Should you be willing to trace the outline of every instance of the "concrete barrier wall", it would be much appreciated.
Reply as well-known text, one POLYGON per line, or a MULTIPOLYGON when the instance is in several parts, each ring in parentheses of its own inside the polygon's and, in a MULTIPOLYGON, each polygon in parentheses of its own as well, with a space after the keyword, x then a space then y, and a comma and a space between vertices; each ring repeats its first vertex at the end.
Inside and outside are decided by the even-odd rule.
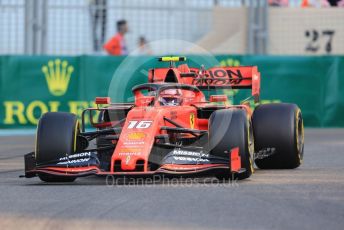
MULTIPOLYGON (((344 10, 341 8, 300 8, 270 7, 268 11, 268 16, 267 53, 275 55, 344 55, 344 10)), ((220 8, 218 7, 213 9, 213 30, 200 39, 196 44, 211 52, 218 54, 222 54, 226 53, 233 54, 247 54, 247 39, 248 29, 247 20, 249 12, 247 8, 220 8)))
POLYGON ((274 7, 269 9, 269 33, 268 54, 287 55, 340 55, 344 54, 344 10, 341 8, 279 8, 274 7))

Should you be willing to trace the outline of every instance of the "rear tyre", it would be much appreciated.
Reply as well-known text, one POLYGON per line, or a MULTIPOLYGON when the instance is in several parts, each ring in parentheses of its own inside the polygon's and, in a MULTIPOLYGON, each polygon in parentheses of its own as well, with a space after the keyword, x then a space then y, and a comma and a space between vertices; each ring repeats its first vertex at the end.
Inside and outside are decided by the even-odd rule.
POLYGON ((303 121, 300 109, 294 104, 281 103, 279 104, 266 104, 258 106, 255 110, 252 118, 255 142, 255 152, 264 151, 273 148, 273 154, 266 158, 260 159, 256 159, 255 162, 258 167, 262 169, 293 169, 299 167, 302 162, 304 146, 304 132, 303 121))
MULTIPOLYGON (((74 114, 59 112, 50 112, 43 115, 39 121, 37 129, 36 140, 36 148, 35 155, 37 166, 45 165, 56 162, 60 158, 64 157, 68 154, 76 153, 77 149, 77 138, 79 131, 79 124, 75 115, 74 114)), ((38 174, 39 178, 43 181, 48 182, 72 182, 77 178, 73 177, 55 176, 44 174, 38 174)))
POLYGON ((247 170, 243 173, 231 175, 229 172, 227 175, 216 175, 217 178, 221 180, 224 179, 245 179, 251 176, 254 171, 253 164, 253 159, 254 143, 252 129, 251 124, 247 117, 246 111, 238 109, 227 109, 225 110, 219 110, 212 113, 209 120, 209 143, 212 155, 223 157, 228 157, 231 149, 235 147, 239 147, 239 152, 241 159, 241 167, 247 170))

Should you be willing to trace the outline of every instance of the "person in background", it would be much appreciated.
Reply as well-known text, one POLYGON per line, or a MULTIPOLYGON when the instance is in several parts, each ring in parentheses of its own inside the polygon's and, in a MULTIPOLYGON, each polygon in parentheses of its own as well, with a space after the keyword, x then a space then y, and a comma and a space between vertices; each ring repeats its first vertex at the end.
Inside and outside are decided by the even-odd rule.
POLYGON ((324 7, 329 7, 330 5, 328 1, 326 0, 302 0, 301 2, 301 6, 302 8, 313 7, 319 8, 324 7))
POLYGON ((149 46, 145 37, 141 36, 140 35, 138 42, 138 54, 143 55, 151 55, 152 53, 152 51, 149 46))
POLYGON ((125 20, 121 20, 117 21, 117 34, 111 38, 108 42, 105 43, 103 47, 106 52, 110 55, 117 55, 115 56, 123 55, 127 55, 128 53, 126 45, 124 35, 128 32, 128 28, 127 21, 125 20))

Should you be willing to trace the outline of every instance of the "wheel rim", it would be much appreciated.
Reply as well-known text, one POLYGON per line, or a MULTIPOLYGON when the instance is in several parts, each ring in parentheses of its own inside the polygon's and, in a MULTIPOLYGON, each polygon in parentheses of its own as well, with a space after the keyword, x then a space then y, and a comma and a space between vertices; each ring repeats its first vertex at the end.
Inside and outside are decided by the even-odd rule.
POLYGON ((300 160, 302 161, 303 156, 304 138, 304 133, 303 120, 301 115, 299 111, 297 118, 298 116, 297 123, 297 150, 299 154, 300 160))
POLYGON ((252 126, 251 122, 249 122, 248 135, 248 145, 249 157, 250 167, 252 174, 254 171, 253 163, 254 147, 254 139, 252 126))

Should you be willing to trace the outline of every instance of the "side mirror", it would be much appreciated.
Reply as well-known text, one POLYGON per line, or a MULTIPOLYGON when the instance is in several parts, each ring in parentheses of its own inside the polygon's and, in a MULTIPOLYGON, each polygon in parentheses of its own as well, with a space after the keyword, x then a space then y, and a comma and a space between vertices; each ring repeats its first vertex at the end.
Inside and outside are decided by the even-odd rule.
POLYGON ((99 105, 102 104, 110 104, 111 102, 111 101, 110 97, 96 97, 95 102, 95 104, 99 105))

